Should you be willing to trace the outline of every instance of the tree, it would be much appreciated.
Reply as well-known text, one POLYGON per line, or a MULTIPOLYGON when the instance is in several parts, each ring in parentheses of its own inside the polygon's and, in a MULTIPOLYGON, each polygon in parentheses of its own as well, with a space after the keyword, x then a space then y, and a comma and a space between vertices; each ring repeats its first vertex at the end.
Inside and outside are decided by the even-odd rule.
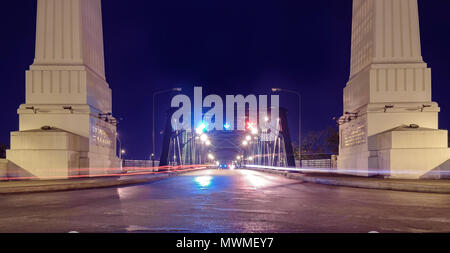
MULTIPOLYGON (((328 158, 332 154, 337 154, 339 149, 339 132, 337 127, 333 126, 329 126, 323 130, 317 130, 308 132, 302 139, 301 152, 302 150, 302 159, 313 159, 328 158)), ((298 146, 294 148, 296 160, 299 156, 298 151, 298 146)))
POLYGON ((329 150, 330 153, 334 154, 338 154, 339 150, 339 131, 337 127, 333 126, 329 126, 326 133, 327 139, 326 139, 329 150))
POLYGON ((1 144, 0 145, 0 158, 6 158, 6 149, 8 149, 7 145, 1 144))

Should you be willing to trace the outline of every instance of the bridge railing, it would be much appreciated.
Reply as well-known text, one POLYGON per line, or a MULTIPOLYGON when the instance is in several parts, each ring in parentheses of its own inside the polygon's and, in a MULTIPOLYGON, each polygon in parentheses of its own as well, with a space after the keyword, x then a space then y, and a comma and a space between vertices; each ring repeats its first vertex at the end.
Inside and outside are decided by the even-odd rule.
POLYGON ((332 160, 331 158, 329 159, 321 159, 303 160, 301 162, 301 167, 304 168, 332 168, 332 160))
POLYGON ((122 165, 123 171, 129 173, 127 172, 147 171, 158 171, 159 161, 155 160, 153 165, 153 160, 124 160, 122 165))

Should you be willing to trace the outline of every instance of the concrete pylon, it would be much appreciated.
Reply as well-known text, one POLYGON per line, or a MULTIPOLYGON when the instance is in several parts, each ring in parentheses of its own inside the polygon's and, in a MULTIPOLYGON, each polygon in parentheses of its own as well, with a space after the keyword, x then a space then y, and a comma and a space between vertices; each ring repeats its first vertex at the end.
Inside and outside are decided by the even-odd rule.
POLYGON ((417 178, 430 177, 439 178, 444 175, 443 171, 447 169, 450 152, 447 142, 447 130, 438 130, 438 114, 440 110, 437 103, 431 100, 431 71, 423 60, 421 54, 418 8, 417 0, 353 0, 353 13, 350 78, 344 90, 344 115, 339 119, 340 127, 340 148, 338 162, 338 169, 343 172, 364 175, 383 175, 398 178, 417 178))
POLYGON ((115 120, 112 116, 111 91, 105 77, 101 4, 101 0, 37 0, 36 49, 34 62, 26 72, 26 102, 18 108, 19 120, 19 131, 11 133, 11 150, 7 150, 7 158, 16 168, 19 175, 34 176, 40 178, 52 176, 67 177, 71 175, 104 173, 111 168, 118 168, 120 163, 116 156, 116 131, 115 120))

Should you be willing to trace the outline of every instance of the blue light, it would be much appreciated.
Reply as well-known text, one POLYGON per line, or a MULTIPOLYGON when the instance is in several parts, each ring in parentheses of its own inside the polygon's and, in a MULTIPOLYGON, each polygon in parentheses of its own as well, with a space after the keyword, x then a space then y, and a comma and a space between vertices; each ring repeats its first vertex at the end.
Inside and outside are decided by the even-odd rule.
POLYGON ((207 124, 203 122, 202 122, 198 125, 197 130, 204 132, 207 128, 207 124))
POLYGON ((232 126, 227 122, 224 124, 224 128, 227 130, 232 126))
POLYGON ((206 132, 207 128, 207 124, 203 122, 200 122, 198 126, 195 130, 198 135, 201 135, 202 133, 206 132))

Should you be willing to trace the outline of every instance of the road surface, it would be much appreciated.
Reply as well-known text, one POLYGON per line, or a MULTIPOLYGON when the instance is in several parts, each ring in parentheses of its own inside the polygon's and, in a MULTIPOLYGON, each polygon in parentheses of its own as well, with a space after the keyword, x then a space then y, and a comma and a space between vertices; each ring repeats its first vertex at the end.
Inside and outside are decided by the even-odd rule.
POLYGON ((121 187, 60 192, 6 195, 0 195, 0 232, 60 232, 64 233, 72 231, 85 232, 359 232, 366 233, 371 231, 386 232, 450 232, 450 195, 387 191, 328 186, 301 182, 276 175, 246 170, 202 170, 147 184, 121 187))

